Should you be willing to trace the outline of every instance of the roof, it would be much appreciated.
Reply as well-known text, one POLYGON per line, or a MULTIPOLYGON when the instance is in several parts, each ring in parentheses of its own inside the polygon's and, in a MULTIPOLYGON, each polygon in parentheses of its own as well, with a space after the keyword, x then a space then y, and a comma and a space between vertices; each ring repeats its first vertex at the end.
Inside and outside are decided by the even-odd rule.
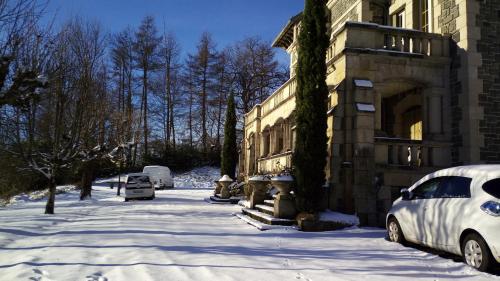
POLYGON ((290 46, 293 41, 293 28, 302 18, 302 12, 300 12, 300 13, 292 17, 285 26, 280 33, 276 38, 272 44, 272 47, 280 47, 286 49, 290 46))
POLYGON ((436 175, 440 176, 453 175, 470 177, 474 177, 481 176, 486 174, 495 176, 496 175, 500 175, 500 164, 484 164, 482 165, 473 165, 461 166, 453 167, 437 171, 436 175))
POLYGON ((476 165, 460 166, 439 170, 433 173, 427 175, 422 178, 413 185, 413 188, 420 184, 430 179, 430 178, 448 176, 459 176, 473 178, 477 178, 484 177, 482 178, 500 177, 500 165, 496 164, 491 164, 487 165, 485 164, 483 165, 476 165))
POLYGON ((127 174, 127 176, 149 176, 149 174, 147 173, 129 173, 131 174, 127 174))

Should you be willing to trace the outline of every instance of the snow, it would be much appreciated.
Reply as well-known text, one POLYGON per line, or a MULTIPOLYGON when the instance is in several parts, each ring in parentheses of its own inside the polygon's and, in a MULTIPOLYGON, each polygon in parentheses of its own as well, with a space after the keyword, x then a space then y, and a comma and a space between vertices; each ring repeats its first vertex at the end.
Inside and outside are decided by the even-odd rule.
POLYGON ((176 189, 158 191, 156 200, 123 202, 106 183, 94 184, 92 200, 78 201, 78 190, 71 190, 57 195, 55 215, 43 215, 45 200, 18 199, 17 203, 0 209, 0 279, 5 280, 358 280, 362 279, 385 280, 419 279, 424 280, 500 280, 498 276, 479 272, 448 257, 443 258, 433 253, 388 242, 383 229, 354 227, 338 231, 305 233, 290 227, 282 227, 262 232, 231 214, 240 212, 241 206, 207 204, 203 199, 212 193, 214 182, 219 176, 219 170, 207 167, 174 176, 176 189))
POLYGON ((359 225, 359 219, 358 217, 354 215, 350 215, 337 212, 335 212, 327 210, 328 211, 321 212, 319 215, 319 219, 322 221, 328 221, 341 223, 356 226, 354 225, 359 225))
POLYGON ((356 79, 355 78, 354 83, 356 87, 373 88, 373 83, 369 80, 362 80, 356 79))
POLYGON ((293 182, 294 180, 292 176, 290 175, 279 175, 277 176, 276 176, 272 178, 271 177, 271 181, 282 181, 293 182))
POLYGON ((220 182, 233 182, 233 178, 232 180, 228 175, 225 175, 218 180, 220 182))
POLYGON ((373 104, 357 103, 356 104, 357 110, 363 112, 375 112, 375 108, 373 104))

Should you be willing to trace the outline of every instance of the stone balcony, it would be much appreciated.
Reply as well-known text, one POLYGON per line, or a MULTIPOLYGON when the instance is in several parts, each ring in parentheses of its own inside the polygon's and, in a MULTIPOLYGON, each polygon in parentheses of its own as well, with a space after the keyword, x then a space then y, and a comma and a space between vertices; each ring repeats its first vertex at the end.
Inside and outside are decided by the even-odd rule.
MULTIPOLYGON (((279 108, 281 113, 283 113, 284 103, 289 110, 289 111, 293 111, 295 106, 294 99, 296 88, 296 80, 293 76, 265 100, 261 104, 257 105, 250 111, 245 115, 245 125, 248 125, 252 122, 259 118, 265 119, 269 119, 269 115, 279 108)), ((268 121, 263 123, 269 123, 268 121)))
POLYGON ((444 142, 413 140, 396 138, 376 137, 375 140, 375 163, 380 166, 386 166, 414 168, 427 167, 445 167, 449 166, 449 159, 445 158, 448 155, 451 144, 444 142))
POLYGON ((285 152, 281 153, 270 156, 260 158, 257 160, 259 172, 260 171, 267 174, 275 174, 281 172, 285 168, 292 168, 292 152, 290 151, 285 152))
POLYGON ((327 58, 328 60, 334 59, 345 52, 358 52, 378 54, 384 54, 419 57, 423 58, 428 57, 449 57, 449 36, 419 31, 411 29, 407 29, 362 22, 347 22, 341 27, 332 33, 331 38, 331 43, 327 58))

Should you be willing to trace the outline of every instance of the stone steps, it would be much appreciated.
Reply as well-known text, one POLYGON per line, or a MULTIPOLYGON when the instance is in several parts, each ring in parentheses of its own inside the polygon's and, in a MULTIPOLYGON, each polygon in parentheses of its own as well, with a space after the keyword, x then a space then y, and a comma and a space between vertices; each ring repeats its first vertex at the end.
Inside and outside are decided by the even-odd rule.
POLYGON ((277 225, 290 226, 294 224, 295 224, 295 220, 283 219, 273 217, 273 216, 266 213, 261 212, 258 210, 243 208, 242 211, 243 214, 253 219, 266 224, 273 225, 277 225))
POLYGON ((266 205, 274 208, 274 200, 264 200, 264 205, 266 205))
POLYGON ((273 216, 274 214, 274 206, 264 205, 260 205, 260 204, 255 206, 255 209, 263 213, 273 216))

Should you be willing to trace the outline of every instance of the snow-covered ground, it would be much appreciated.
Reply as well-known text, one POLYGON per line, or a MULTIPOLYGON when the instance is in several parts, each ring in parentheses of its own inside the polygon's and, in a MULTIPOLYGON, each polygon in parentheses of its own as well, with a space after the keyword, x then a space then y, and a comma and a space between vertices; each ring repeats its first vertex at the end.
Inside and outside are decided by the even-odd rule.
POLYGON ((42 215, 45 200, 20 200, 16 203, 0 209, 0 280, 354 280, 444 280, 451 279, 474 280, 500 280, 498 276, 478 272, 458 262, 429 253, 387 242, 383 230, 374 228, 353 228, 341 231, 314 233, 304 233, 290 228, 269 230, 261 232, 230 214, 239 210, 240 206, 208 204, 202 199, 212 193, 213 181, 218 178, 218 170, 204 168, 174 177, 176 189, 157 192, 157 198, 152 201, 133 201, 125 203, 122 198, 115 196, 116 190, 104 185, 94 185, 93 200, 79 202, 76 190, 58 195, 56 202, 56 216, 42 215))

